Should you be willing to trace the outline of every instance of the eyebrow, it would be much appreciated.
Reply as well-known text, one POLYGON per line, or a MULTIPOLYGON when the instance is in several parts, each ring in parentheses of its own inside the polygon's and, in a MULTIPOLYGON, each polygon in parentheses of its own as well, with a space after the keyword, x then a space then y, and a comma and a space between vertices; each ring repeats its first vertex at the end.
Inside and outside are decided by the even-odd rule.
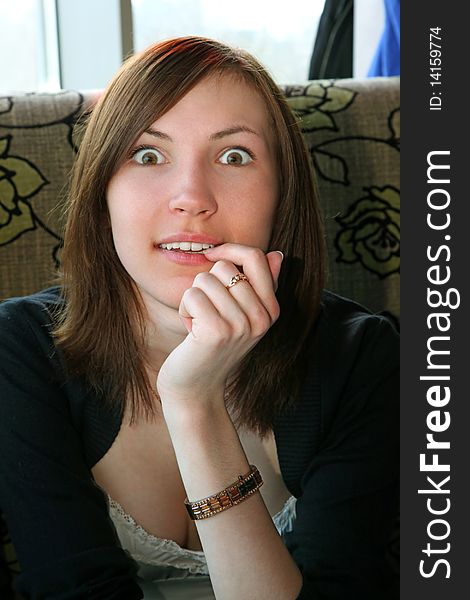
MULTIPOLYGON (((252 129, 247 126, 241 125, 237 125, 232 127, 221 130, 210 135, 209 140, 213 141, 221 139, 225 137, 239 133, 249 133, 261 137, 259 133, 252 129)), ((173 140, 169 135, 161 131, 152 128, 148 128, 144 133, 148 134, 156 138, 172 142, 173 140)))

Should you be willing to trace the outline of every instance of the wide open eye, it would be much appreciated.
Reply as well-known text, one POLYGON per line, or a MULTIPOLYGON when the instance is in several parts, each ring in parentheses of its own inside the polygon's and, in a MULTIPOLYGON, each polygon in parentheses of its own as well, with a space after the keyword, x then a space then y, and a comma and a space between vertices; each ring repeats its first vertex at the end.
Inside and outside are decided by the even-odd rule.
POLYGON ((138 163, 142 165, 156 165, 161 164, 165 162, 165 157, 157 149, 150 147, 145 147, 135 150, 132 154, 132 159, 138 163))
POLYGON ((220 156, 220 161, 224 164, 239 166, 245 165, 250 163, 253 159, 251 153, 246 150, 239 148, 231 148, 223 153, 221 157, 220 156))

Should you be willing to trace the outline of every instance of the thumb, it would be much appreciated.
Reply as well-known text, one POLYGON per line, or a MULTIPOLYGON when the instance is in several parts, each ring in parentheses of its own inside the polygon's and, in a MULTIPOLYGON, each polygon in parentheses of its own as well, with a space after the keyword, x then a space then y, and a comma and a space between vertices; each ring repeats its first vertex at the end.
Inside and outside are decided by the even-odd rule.
POLYGON ((271 251, 266 256, 270 269, 273 280, 274 290, 277 291, 278 285, 278 280, 284 256, 281 251, 271 251))

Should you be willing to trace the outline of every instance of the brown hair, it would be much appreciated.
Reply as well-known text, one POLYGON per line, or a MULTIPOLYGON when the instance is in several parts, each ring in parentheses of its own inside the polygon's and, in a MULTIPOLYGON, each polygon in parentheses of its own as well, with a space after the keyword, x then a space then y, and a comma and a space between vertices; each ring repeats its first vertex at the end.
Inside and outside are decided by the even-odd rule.
POLYGON ((111 403, 129 402, 133 419, 142 412, 147 416, 154 414, 154 400, 145 369, 145 314, 138 290, 120 262, 114 248, 106 200, 107 185, 133 143, 148 126, 170 109, 193 87, 204 78, 213 74, 232 74, 252 85, 264 100, 276 134, 279 175, 279 202, 269 249, 282 251, 285 257, 280 276, 277 296, 281 310, 280 318, 242 361, 236 376, 227 388, 228 400, 240 423, 263 434, 270 429, 277 414, 297 396, 303 375, 305 354, 304 345, 318 313, 324 280, 324 239, 316 192, 308 154, 299 127, 282 94, 265 69, 248 53, 205 38, 184 37, 158 43, 128 60, 117 73, 91 113, 73 170, 67 208, 67 221, 62 258, 62 283, 65 302, 56 318, 56 339, 72 373, 85 375, 89 383, 111 403))

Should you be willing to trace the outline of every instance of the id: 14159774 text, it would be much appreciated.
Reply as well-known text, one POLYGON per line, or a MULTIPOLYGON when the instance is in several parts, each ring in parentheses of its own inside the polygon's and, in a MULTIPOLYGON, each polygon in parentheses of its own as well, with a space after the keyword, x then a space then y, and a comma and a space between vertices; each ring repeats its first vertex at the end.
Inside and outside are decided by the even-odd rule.
POLYGON ((442 108, 442 83, 441 79, 442 73, 442 44, 441 27, 431 27, 429 30, 429 83, 431 87, 432 93, 429 100, 429 109, 440 111, 442 108))

